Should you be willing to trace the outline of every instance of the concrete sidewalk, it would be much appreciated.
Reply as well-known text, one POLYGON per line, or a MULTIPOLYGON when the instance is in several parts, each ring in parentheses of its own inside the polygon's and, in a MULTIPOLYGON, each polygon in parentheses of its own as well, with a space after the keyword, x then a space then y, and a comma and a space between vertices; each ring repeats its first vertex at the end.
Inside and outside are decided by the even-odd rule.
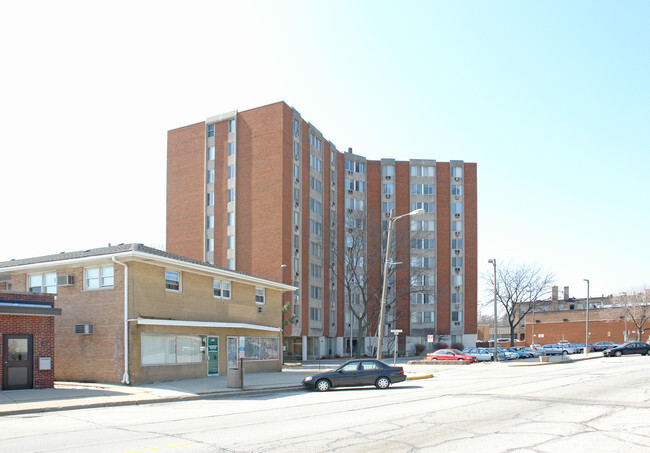
MULTIPOLYGON (((87 408, 167 402, 196 399, 212 398, 301 389, 301 383, 305 376, 337 367, 344 360, 307 363, 294 366, 285 366, 282 372, 251 373, 245 375, 243 388, 227 388, 227 376, 219 376, 163 382, 134 386, 104 383, 55 382, 55 387, 50 389, 6 390, 0 392, 0 416, 87 408)), ((402 365, 409 380, 433 377, 434 370, 445 367, 445 362, 422 365, 406 363, 408 359, 399 359, 397 365, 402 365)), ((495 364, 485 363, 481 366, 520 366, 549 365, 532 359, 525 361, 507 362, 495 364)), ((566 362, 583 358, 577 357, 562 361, 559 357, 549 363, 566 362)))

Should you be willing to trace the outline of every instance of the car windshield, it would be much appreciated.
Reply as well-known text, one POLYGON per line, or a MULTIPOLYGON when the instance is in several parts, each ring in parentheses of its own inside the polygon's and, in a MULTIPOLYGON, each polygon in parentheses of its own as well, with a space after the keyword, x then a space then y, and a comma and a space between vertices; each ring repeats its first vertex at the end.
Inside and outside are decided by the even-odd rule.
POLYGON ((456 354, 462 354, 462 352, 461 351, 457 349, 455 349, 451 350, 456 354))

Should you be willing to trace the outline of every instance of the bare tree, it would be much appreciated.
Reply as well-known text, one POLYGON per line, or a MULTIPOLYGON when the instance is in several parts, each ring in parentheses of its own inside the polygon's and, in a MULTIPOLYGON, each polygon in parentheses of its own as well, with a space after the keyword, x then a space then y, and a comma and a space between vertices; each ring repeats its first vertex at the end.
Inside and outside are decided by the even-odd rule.
MULTIPOLYGON (((627 322, 631 322, 635 328, 637 341, 642 341, 642 337, 645 329, 646 324, 650 324, 650 302, 647 297, 649 290, 647 287, 640 290, 633 290, 628 292, 624 292, 613 298, 614 304, 621 306, 622 312, 627 322)), ((625 332, 625 337, 629 342, 628 332, 625 332)))
MULTIPOLYGON (((509 325, 511 346, 514 345, 516 328, 522 321, 527 313, 531 312, 549 293, 554 280, 553 274, 543 271, 541 267, 523 264, 509 264, 497 266, 496 283, 496 297, 499 307, 503 310, 505 319, 509 325)), ((494 293, 494 272, 489 272, 482 276, 486 284, 486 292, 494 293)))

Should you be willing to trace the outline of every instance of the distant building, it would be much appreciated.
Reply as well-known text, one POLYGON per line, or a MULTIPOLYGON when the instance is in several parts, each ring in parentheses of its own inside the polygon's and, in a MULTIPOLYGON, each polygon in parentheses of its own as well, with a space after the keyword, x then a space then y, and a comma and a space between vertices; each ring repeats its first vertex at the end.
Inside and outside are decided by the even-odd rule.
MULTIPOLYGON (((63 310, 54 323, 56 336, 54 377, 59 380, 137 383, 200 377, 224 374, 228 368, 237 366, 239 356, 244 355, 247 372, 281 371, 281 302, 283 292, 294 291, 294 287, 218 267, 202 262, 137 244, 125 244, 89 250, 10 261, 0 263, 0 286, 27 292, 27 300, 56 297, 57 310, 63 310)), ((53 338, 41 339, 41 333, 15 329, 2 332, 32 334, 35 357, 45 354, 39 350, 43 342, 53 346, 53 338)), ((10 322, 15 313, 5 315, 11 307, 0 305, 1 319, 10 322)), ((28 310, 27 306, 19 304, 17 309, 28 310)))
MULTIPOLYGON (((359 296, 347 293, 337 276, 347 272, 340 258, 348 247, 363 252, 371 286, 377 288, 381 282, 381 257, 385 250, 385 236, 391 212, 398 216, 422 208, 427 213, 396 222, 397 247, 403 248, 395 276, 389 283, 390 295, 398 300, 386 316, 386 331, 401 329, 398 349, 414 350, 417 343, 426 344, 429 334, 451 343, 475 344, 476 336, 477 280, 477 164, 460 161, 438 162, 434 159, 401 161, 393 159, 369 160, 351 151, 341 152, 313 125, 283 101, 246 111, 225 113, 168 132, 167 175, 167 250, 223 267, 283 281, 299 288, 291 297, 289 316, 294 315, 297 322, 285 327, 286 355, 302 359, 349 354, 351 342, 355 347, 358 328, 343 301, 359 296), (365 230, 365 240, 356 241, 357 230, 365 230)), ((377 323, 368 330, 362 350, 372 354, 377 323)), ((396 120, 394 133, 411 133, 402 121, 396 120)), ((380 294, 373 291, 371 308, 376 308, 380 294)), ((394 150, 395 155, 405 156, 408 150, 394 150)))

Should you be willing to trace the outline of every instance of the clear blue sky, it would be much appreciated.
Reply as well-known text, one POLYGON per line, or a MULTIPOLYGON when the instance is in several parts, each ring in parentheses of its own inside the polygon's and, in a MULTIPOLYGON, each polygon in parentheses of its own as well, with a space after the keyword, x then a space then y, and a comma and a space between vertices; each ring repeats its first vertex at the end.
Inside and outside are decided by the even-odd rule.
POLYGON ((3 69, 0 73, 0 148, 2 152, 0 260, 91 248, 112 243, 139 242, 164 248, 166 131, 232 110, 243 110, 282 100, 296 108, 342 150, 353 147, 355 152, 373 159, 384 157, 477 161, 479 180, 479 271, 490 271, 487 259, 538 264, 556 275, 558 286, 570 285, 572 296, 586 296, 585 278, 591 279, 591 295, 615 293, 650 284, 649 196, 650 144, 650 1, 443 1, 109 2, 34 2, 4 4, 0 18, 3 69))

